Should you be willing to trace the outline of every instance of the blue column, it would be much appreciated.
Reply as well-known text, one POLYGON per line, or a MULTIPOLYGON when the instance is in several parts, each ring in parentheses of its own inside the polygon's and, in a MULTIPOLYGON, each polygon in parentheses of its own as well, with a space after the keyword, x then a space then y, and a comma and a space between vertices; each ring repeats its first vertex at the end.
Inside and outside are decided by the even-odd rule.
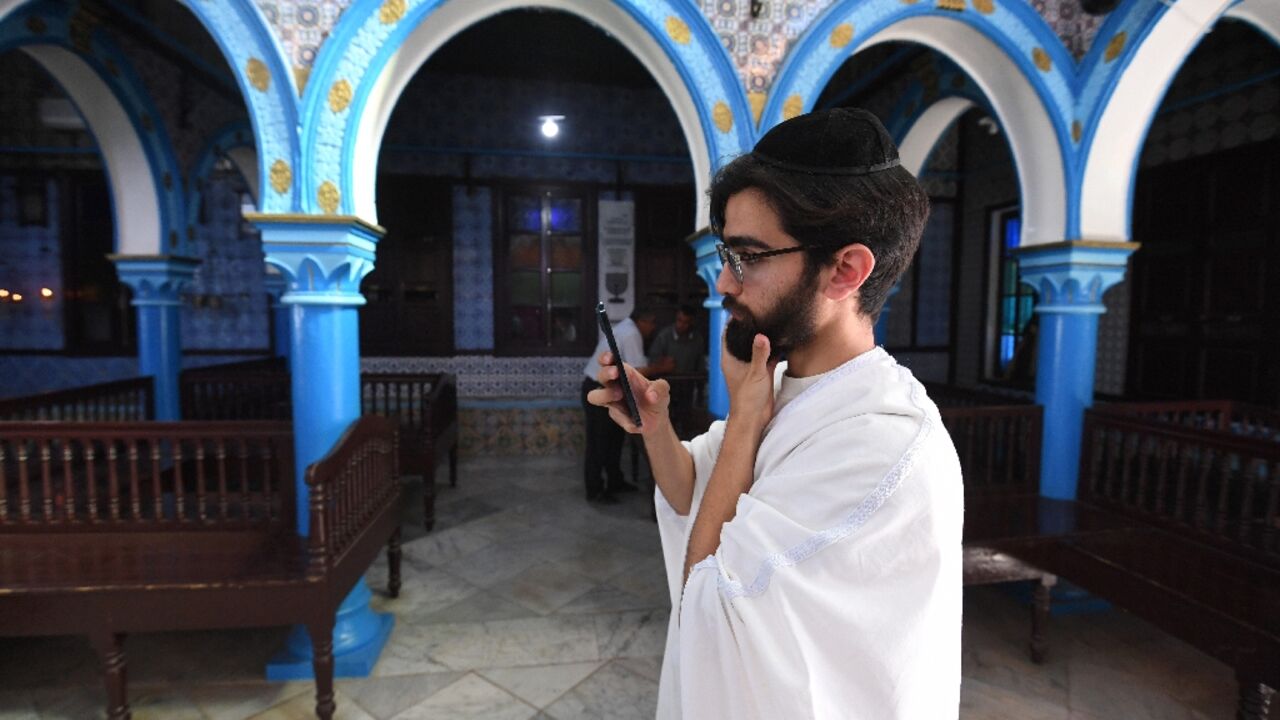
POLYGON ((874 336, 876 344, 884 347, 887 343, 888 325, 892 299, 901 289, 901 281, 898 282, 889 291, 880 313, 874 325, 874 336))
POLYGON ((1138 246, 1132 243, 1089 241, 1071 241, 1018 249, 1019 270, 1022 280, 1034 286, 1040 294, 1036 308, 1039 324, 1036 378, 1036 401, 1045 408, 1042 450, 1041 496, 1059 499, 1075 499, 1077 486, 1084 411, 1093 404, 1098 318, 1104 311, 1102 296, 1105 291, 1123 279, 1128 257, 1138 246))
POLYGON ((181 420, 179 376, 181 370, 180 293, 191 280, 199 261, 195 259, 175 256, 137 256, 111 255, 121 282, 129 286, 133 292, 132 303, 137 312, 137 333, 140 375, 153 377, 154 386, 154 418, 161 421, 181 420))
POLYGON ((729 399, 726 382, 721 367, 722 338, 729 313, 722 307, 722 297, 716 289, 716 282, 722 268, 714 246, 720 241, 718 237, 705 233, 696 236, 689 241, 694 250, 699 277, 708 285, 709 295, 703 306, 709 311, 708 356, 708 409, 713 416, 723 419, 727 417, 729 409, 729 399))
MULTIPOLYGON (((276 216, 255 214, 249 217, 261 230, 267 262, 280 270, 288 285, 280 302, 289 309, 290 348, 296 471, 297 525, 300 536, 309 533, 308 490, 304 480, 305 468, 327 454, 348 426, 361 414, 358 307, 366 302, 359 292, 360 280, 372 270, 377 242, 383 229, 346 216, 276 216)), ((362 578, 340 606, 334 633, 335 674, 339 677, 368 677, 390 633, 395 618, 373 613, 369 606, 370 591, 362 578)), ((312 650, 306 629, 296 626, 284 650, 267 665, 268 680, 312 678, 312 650)))
POLYGON ((287 361, 291 354, 292 335, 291 330, 291 313, 290 306, 282 302, 282 298, 287 290, 287 283, 283 275, 273 268, 269 268, 264 283, 265 288, 270 298, 270 311, 272 315, 272 348, 276 356, 284 357, 287 361))

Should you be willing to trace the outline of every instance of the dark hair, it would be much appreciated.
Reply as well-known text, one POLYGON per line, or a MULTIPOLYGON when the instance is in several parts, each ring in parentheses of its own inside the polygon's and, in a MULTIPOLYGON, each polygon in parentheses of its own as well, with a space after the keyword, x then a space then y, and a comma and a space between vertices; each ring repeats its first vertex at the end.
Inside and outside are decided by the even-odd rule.
POLYGON ((858 311, 874 320, 878 317, 890 290, 906 270, 916 253, 929 211, 929 199, 914 177, 900 166, 866 175, 847 176, 812 174, 785 170, 763 162, 748 152, 717 171, 709 191, 711 228, 714 235, 723 237, 726 206, 730 197, 751 188, 759 189, 780 219, 783 229, 802 245, 818 245, 822 247, 805 251, 807 279, 815 278, 818 269, 833 264, 835 250, 858 242, 868 247, 875 258, 875 268, 859 290, 858 311))
POLYGON ((679 313, 691 318, 697 318, 698 312, 694 306, 690 304, 681 304, 678 308, 679 313))

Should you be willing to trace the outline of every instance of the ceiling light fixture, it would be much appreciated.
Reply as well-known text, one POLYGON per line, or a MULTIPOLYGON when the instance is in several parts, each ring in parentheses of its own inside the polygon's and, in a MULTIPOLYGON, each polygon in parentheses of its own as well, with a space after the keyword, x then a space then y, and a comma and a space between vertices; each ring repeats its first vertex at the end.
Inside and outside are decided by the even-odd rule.
POLYGON ((541 132, 548 139, 556 137, 559 133, 560 129, 558 122, 564 120, 565 116, 561 115, 544 115, 538 117, 541 121, 541 132))

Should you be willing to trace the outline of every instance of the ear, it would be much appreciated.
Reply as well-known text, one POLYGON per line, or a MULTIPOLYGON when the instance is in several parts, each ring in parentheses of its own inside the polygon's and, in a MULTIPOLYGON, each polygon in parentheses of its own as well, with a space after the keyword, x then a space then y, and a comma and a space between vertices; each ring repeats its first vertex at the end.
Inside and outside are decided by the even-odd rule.
POLYGON ((842 247, 835 255, 835 267, 827 269, 831 274, 823 290, 825 296, 834 301, 841 301, 852 295, 856 295, 875 267, 875 258, 868 246, 858 243, 842 247))

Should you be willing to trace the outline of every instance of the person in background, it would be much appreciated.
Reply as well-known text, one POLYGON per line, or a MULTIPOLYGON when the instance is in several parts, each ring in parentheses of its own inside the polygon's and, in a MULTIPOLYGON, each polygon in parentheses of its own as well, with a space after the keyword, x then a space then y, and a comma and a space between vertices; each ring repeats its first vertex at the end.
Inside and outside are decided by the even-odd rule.
POLYGON ((697 310, 689 305, 682 305, 677 311, 675 323, 658 332, 649 350, 650 368, 656 376, 668 378, 671 386, 670 414, 680 437, 686 437, 686 429, 691 421, 690 414, 696 401, 699 389, 705 383, 707 341, 696 327, 697 310))
MULTIPOLYGON (((636 491, 636 487, 624 479, 621 467, 621 456, 625 432, 610 419, 608 409, 593 405, 586 400, 588 393, 602 387, 596 380, 597 364, 595 359, 608 350, 608 344, 601 331, 596 349, 584 369, 585 376, 581 386, 581 400, 584 410, 584 420, 586 435, 584 465, 584 481, 587 501, 610 505, 618 501, 613 493, 636 491)), ((636 308, 629 317, 613 325, 613 331, 619 351, 625 362, 650 372, 644 353, 644 342, 652 336, 657 327, 656 314, 648 308, 636 308)))
POLYGON ((674 373, 685 374, 706 372, 704 357, 707 349, 706 340, 696 328, 697 310, 689 305, 681 305, 677 312, 675 322, 659 331, 654 339, 649 352, 651 370, 659 376, 674 373))

